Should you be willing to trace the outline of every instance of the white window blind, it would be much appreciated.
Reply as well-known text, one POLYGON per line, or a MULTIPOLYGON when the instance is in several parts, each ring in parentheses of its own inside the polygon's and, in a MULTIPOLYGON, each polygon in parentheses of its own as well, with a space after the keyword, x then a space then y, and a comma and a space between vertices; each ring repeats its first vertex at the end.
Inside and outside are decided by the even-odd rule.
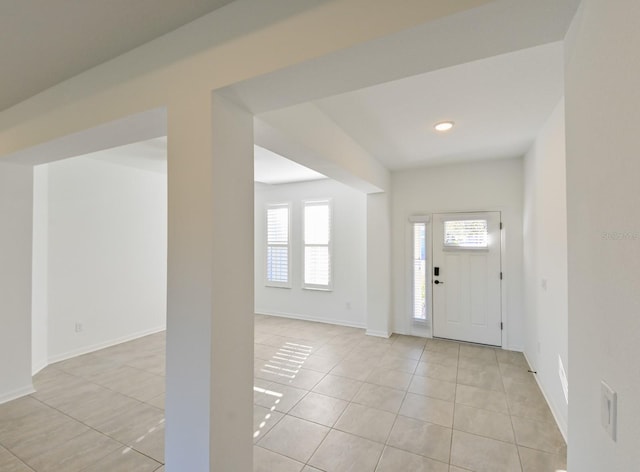
POLYGON ((413 319, 422 321, 426 320, 427 315, 426 302, 426 283, 427 279, 426 274, 426 224, 423 222, 413 224, 413 288, 413 319))
POLYGON ((450 220, 444 222, 444 246, 450 248, 481 249, 488 249, 488 231, 487 220, 481 219, 474 219, 472 220, 450 220))
POLYGON ((329 200, 321 201, 308 201, 304 203, 304 288, 331 289, 331 209, 329 200))
POLYGON ((266 279, 267 285, 273 286, 290 287, 290 247, 289 243, 290 237, 290 208, 288 204, 276 204, 267 206, 267 242, 266 279))

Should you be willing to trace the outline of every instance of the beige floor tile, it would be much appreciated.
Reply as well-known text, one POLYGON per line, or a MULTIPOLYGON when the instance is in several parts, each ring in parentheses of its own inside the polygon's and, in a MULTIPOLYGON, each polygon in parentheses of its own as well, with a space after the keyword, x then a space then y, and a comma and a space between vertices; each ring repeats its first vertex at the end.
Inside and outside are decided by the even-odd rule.
POLYGON ((336 422, 347 406, 349 402, 332 397, 312 392, 309 392, 289 413, 290 415, 327 426, 331 427, 336 422))
POLYGON ((501 349, 497 349, 496 354, 499 364, 509 364, 519 366, 528 369, 530 368, 524 356, 521 352, 512 351, 501 349))
POLYGON ((91 431, 90 428, 79 422, 60 414, 50 418, 44 422, 39 422, 32 427, 25 429, 17 428, 11 438, 3 439, 3 443, 14 454, 27 463, 36 457, 40 455, 55 449, 66 446, 67 442, 80 435, 91 431))
POLYGON ((148 404, 157 408, 164 410, 165 408, 165 403, 166 395, 163 393, 146 401, 148 404))
POLYGON ((123 365, 101 376, 94 378, 93 381, 98 384, 109 389, 126 395, 141 401, 146 401, 164 392, 165 390, 165 378, 161 376, 153 374, 131 367, 123 365))
POLYGON ((49 403, 55 400, 57 397, 62 396, 67 397, 82 388, 86 388, 87 382, 85 379, 65 373, 59 370, 55 370, 55 377, 50 378, 40 383, 36 381, 34 387, 37 391, 31 395, 37 399, 44 402, 49 403))
POLYGON ((405 396, 405 391, 395 389, 388 387, 367 383, 364 383, 352 401, 359 404, 395 413, 399 411, 400 407, 405 396))
POLYGON ((472 369, 481 368, 487 366, 500 367, 496 359, 497 358, 475 357, 465 357, 461 355, 459 358, 458 366, 467 369, 472 369))
POLYGON ((385 386, 401 390, 406 390, 411 382, 412 375, 401 371, 377 368, 367 376, 366 381, 369 383, 385 386))
POLYGON ((33 470, 6 449, 0 446, 0 470, 4 472, 33 472, 33 470))
MULTIPOLYGON (((518 470, 519 462, 511 464, 515 444, 493 440, 489 436, 507 439, 505 418, 510 414, 519 431, 519 450, 525 472, 553 470, 566 464, 566 450, 549 409, 522 354, 444 340, 393 335, 388 339, 368 337, 359 329, 258 315, 255 319, 256 355, 254 399, 257 425, 265 423, 255 443, 269 442, 271 451, 262 447, 257 450, 275 461, 272 465, 266 457, 261 461, 270 472, 374 471, 379 458, 379 470, 430 470, 456 472, 518 470), (345 404, 343 427, 356 433, 333 430, 284 413, 294 414, 329 424, 345 404), (455 462, 447 469, 447 438, 453 438, 455 462), (482 436, 452 430, 455 410, 455 427, 476 432, 482 436), (277 447, 302 455, 297 461, 277 447), (389 441, 384 457, 380 457, 385 439, 389 441), (367 435, 383 442, 370 441, 357 435, 367 435), (303 465, 310 455, 318 462, 303 465), (495 469, 486 466, 499 459, 495 469), (464 455, 475 446, 476 454, 464 455)), ((43 462, 45 470, 72 471, 81 464, 87 470, 151 470, 163 472, 164 440, 164 405, 165 333, 159 333, 46 367, 34 377, 35 394, 0 406, 0 443, 7 440, 17 451, 0 448, 0 471, 21 472, 37 470, 21 463, 19 455, 43 462), (122 445, 85 427, 105 429, 133 446, 127 456, 122 445), (97 440, 89 440, 86 435, 97 435, 97 440)))
POLYGON ((439 462, 408 452, 387 446, 384 450, 378 466, 375 472, 396 472, 400 471, 405 472, 448 472, 449 469, 446 463, 439 462))
POLYGON ((520 462, 518 452, 515 445, 454 430, 453 434, 451 458, 451 464, 478 472, 521 472, 520 462))
POLYGON ((454 403, 436 399, 412 393, 408 393, 400 409, 399 414, 405 416, 451 428, 453 423, 453 419, 454 403))
POLYGON ((458 367, 459 356, 457 352, 453 353, 444 352, 429 350, 426 349, 423 353, 420 359, 420 362, 425 362, 439 364, 449 367, 458 367))
POLYGON ((376 409, 353 403, 351 403, 346 409, 333 428, 378 442, 385 443, 397 415, 389 412, 376 409))
POLYGON ((100 431, 117 440, 125 444, 132 445, 137 439, 145 434, 149 429, 158 427, 164 423, 164 411, 143 403, 139 404, 125 410, 120 415, 110 418, 95 428, 100 431))
POLYGON ((505 414, 466 406, 458 403, 455 408, 454 419, 454 429, 507 442, 514 442, 514 438, 513 429, 510 416, 505 414))
POLYGON ((457 357, 459 353, 460 344, 456 342, 438 339, 428 339, 425 345, 425 351, 433 352, 437 352, 457 357))
POLYGON ((70 440, 64 446, 49 451, 36 457, 27 463, 38 472, 77 472, 97 462, 114 451, 122 447, 122 445, 106 436, 94 431, 89 431, 70 440))
POLYGON ((342 361, 335 366, 331 371, 330 374, 349 378, 356 380, 363 381, 373 372, 374 368, 368 361, 342 361))
POLYGON ((518 417, 512 417, 515 434, 518 445, 551 453, 561 453, 566 447, 564 440, 555 424, 540 422, 518 417))
POLYGON ((82 472, 137 472, 152 472, 157 470, 162 464, 150 458, 143 455, 128 447, 114 451, 105 457, 87 468, 82 470, 82 472))
POLYGON ((99 425, 120 414, 127 409, 133 408, 141 403, 139 401, 125 395, 104 388, 94 394, 90 397, 79 398, 75 403, 66 405, 60 408, 64 413, 85 423, 90 426, 99 425))
POLYGON ((460 357, 467 357, 479 359, 483 359, 489 361, 495 361, 497 364, 496 350, 492 348, 467 344, 461 344, 459 352, 460 357))
POLYGON ((62 415, 54 409, 48 407, 44 408, 34 408, 31 410, 22 406, 16 411, 6 412, 7 414, 4 419, 0 420, 0 443, 9 448, 21 441, 29 438, 30 436, 39 432, 42 424, 49 424, 56 421, 60 421, 62 415))
POLYGON ((269 450, 254 445, 253 460, 254 464, 253 469, 254 472, 300 472, 304 466, 304 464, 269 450))
POLYGON ((383 445, 366 439, 336 430, 331 430, 309 462, 310 465, 324 471, 339 472, 373 472, 375 469, 383 449, 383 445))
POLYGON ((329 428, 301 419, 289 416, 285 416, 281 421, 272 428, 258 443, 259 446, 270 450, 301 462, 306 463, 327 434, 329 430, 329 428))
POLYGON ((281 420, 284 414, 280 412, 259 406, 254 405, 253 428, 254 443, 263 438, 269 430, 270 431, 277 422, 281 420))
POLYGON ((554 472, 566 470, 566 452, 559 454, 552 454, 519 446, 519 451, 523 469, 523 472, 554 472))
POLYGON ((399 371, 407 373, 412 374, 414 373, 419 362, 418 360, 401 357, 390 355, 384 355, 381 359, 377 364, 379 368, 399 371))
POLYGON ((165 430, 164 423, 163 423, 148 429, 149 430, 135 440, 130 446, 137 451, 155 460, 160 463, 165 463, 165 430))
POLYGON ((275 406, 276 411, 279 411, 285 413, 289 412, 309 391, 276 383, 270 383, 262 396, 258 399, 254 399, 255 403, 260 406, 270 409, 275 406))
POLYGON ((448 382, 427 377, 418 376, 414 376, 409 386, 408 391, 412 393, 415 393, 447 401, 454 401, 456 390, 456 383, 448 382))
POLYGON ((362 385, 362 382, 345 377, 328 374, 313 389, 314 392, 330 396, 344 400, 349 401, 356 395, 362 385))
POLYGON ((441 426, 407 417, 399 416, 394 425, 388 440, 388 444, 397 448, 444 462, 449 463, 452 432, 451 428, 446 428, 441 426))
POLYGON ((310 390, 326 375, 322 373, 302 368, 298 372, 294 373, 292 378, 279 377, 274 381, 277 383, 305 390, 310 390))
POLYGON ((388 350, 386 354, 399 357, 403 357, 414 360, 419 360, 421 357, 424 349, 422 346, 406 345, 402 345, 396 342, 397 343, 392 344, 388 350))
POLYGON ((502 376, 507 379, 507 381, 511 380, 518 381, 526 381, 531 378, 534 374, 530 373, 528 367, 510 364, 499 364, 499 366, 502 376))
POLYGON ((165 376, 166 372, 166 359, 163 353, 148 353, 126 362, 126 365, 157 375, 165 376))
POLYGON ((110 359, 92 354, 89 354, 77 357, 53 364, 53 367, 79 377, 88 377, 95 376, 97 372, 104 372, 115 368, 119 366, 119 364, 110 359))
POLYGON ((451 382, 456 382, 457 376, 457 364, 447 366, 431 361, 422 361, 416 366, 415 375, 451 382))
POLYGON ((460 384, 468 385, 487 390, 504 391, 502 377, 497 366, 483 366, 470 369, 459 367, 457 381, 460 384))
POLYGON ((327 374, 329 372, 336 366, 339 361, 328 357, 319 356, 314 354, 308 357, 304 362, 303 366, 307 369, 327 374))
POLYGON ((509 409, 507 405, 506 395, 502 392, 480 389, 480 388, 459 384, 456 390, 456 403, 474 407, 507 414, 509 413, 509 409))
POLYGON ((26 396, 0 405, 0 431, 2 431, 3 427, 14 421, 30 417, 35 414, 47 415, 56 414, 55 410, 31 396, 26 396))

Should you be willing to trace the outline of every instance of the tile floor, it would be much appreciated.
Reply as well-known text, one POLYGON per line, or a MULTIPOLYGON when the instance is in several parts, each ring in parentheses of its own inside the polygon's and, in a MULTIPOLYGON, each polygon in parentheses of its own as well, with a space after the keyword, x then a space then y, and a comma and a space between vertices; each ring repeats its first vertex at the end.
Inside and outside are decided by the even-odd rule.
MULTIPOLYGON (((384 339, 365 336, 363 330, 256 315, 255 336, 254 439, 254 472, 392 472, 443 472, 488 471, 553 472, 565 470, 566 446, 521 354, 458 343, 401 336, 384 339)), ((34 378, 37 393, 0 406, 0 470, 4 472, 127 472, 164 471, 164 332, 49 366, 34 378)))

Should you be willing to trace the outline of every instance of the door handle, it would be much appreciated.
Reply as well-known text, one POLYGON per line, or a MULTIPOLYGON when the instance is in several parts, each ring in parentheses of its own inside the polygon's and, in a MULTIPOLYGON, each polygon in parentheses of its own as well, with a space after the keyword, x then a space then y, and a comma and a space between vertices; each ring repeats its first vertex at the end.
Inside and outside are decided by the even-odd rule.
POLYGON ((434 284, 438 285, 436 284, 443 284, 444 282, 437 280, 435 280, 434 283, 434 284))

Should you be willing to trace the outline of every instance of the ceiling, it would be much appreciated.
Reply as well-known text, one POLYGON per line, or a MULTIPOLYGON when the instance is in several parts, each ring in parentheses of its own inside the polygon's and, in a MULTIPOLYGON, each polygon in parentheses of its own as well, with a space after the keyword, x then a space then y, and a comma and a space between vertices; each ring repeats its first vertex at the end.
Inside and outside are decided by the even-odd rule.
POLYGON ((154 139, 138 142, 101 151, 78 157, 81 158, 87 158, 147 171, 163 174, 167 173, 167 137, 161 137, 154 139))
POLYGON ((231 2, 232 0, 21 0, 0 2, 0 62, 3 71, 0 75, 0 112, 48 88, 171 31, 231 2))
MULTIPOLYGON (((166 174, 167 170, 167 137, 160 137, 104 150, 76 157, 81 159, 87 158, 147 171, 166 174)), ((280 184, 325 179, 325 176, 259 146, 254 146, 254 181, 265 184, 280 184)))
POLYGON ((326 178, 324 175, 285 158, 277 154, 259 146, 254 146, 254 181, 266 184, 279 184, 306 181, 317 180, 326 178))
POLYGON ((315 101, 316 105, 369 153, 390 169, 397 169, 470 160, 516 157, 525 154, 544 123, 563 95, 563 42, 549 44, 459 65, 315 101), (436 132, 432 126, 443 119, 455 121, 454 129, 447 133, 436 132))

